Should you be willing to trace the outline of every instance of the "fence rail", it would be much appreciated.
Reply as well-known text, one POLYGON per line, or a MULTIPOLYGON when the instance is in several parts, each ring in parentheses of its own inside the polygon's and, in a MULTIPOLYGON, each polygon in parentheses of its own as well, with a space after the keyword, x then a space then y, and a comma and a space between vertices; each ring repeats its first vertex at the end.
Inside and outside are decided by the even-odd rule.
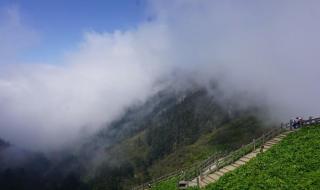
POLYGON ((252 142, 230 153, 224 157, 218 159, 212 160, 211 164, 207 162, 205 167, 200 168, 200 176, 215 172, 225 166, 230 164, 239 159, 243 156, 249 153, 259 147, 267 141, 271 139, 279 134, 285 130, 285 129, 278 128, 274 128, 269 131, 258 138, 253 140, 252 142))
MULTIPOLYGON (((262 145, 267 141, 270 140, 280 134, 284 131, 289 130, 293 130, 292 123, 281 123, 280 127, 271 128, 271 129, 258 138, 252 140, 252 142, 230 153, 222 152, 217 153, 213 155, 207 159, 201 162, 198 162, 189 167, 185 168, 172 172, 168 174, 152 180, 152 181, 147 182, 133 188, 133 190, 143 190, 153 185, 169 179, 175 177, 179 178, 180 180, 189 181, 196 178, 216 171, 227 165, 228 165, 239 159, 243 156, 258 148, 262 145)), ((320 118, 314 118, 310 117, 306 120, 301 120, 299 124, 301 128, 302 127, 311 125, 316 124, 320 124, 320 118)))

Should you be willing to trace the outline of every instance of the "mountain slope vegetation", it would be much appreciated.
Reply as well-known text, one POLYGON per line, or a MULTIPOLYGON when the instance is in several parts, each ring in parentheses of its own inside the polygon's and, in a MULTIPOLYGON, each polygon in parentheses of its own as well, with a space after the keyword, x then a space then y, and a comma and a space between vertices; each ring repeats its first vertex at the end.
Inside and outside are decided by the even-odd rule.
MULTIPOLYGON (((239 110, 236 106, 228 105, 223 106, 218 102, 217 98, 204 89, 200 89, 178 94, 162 93, 161 98, 157 97, 158 103, 154 108, 159 108, 149 112, 150 116, 144 116, 142 120, 135 120, 136 126, 140 122, 143 127, 138 130, 129 137, 107 148, 103 162, 106 167, 110 165, 120 167, 123 165, 130 166, 133 171, 133 175, 128 178, 122 180, 123 189, 145 182, 183 167, 187 167, 195 163, 203 160, 215 153, 221 151, 231 151, 250 141, 255 137, 261 135, 264 130, 261 122, 256 115, 260 110, 254 107, 239 110)), ((96 173, 94 180, 101 179, 92 183, 98 184, 109 176, 102 172, 104 167, 99 167, 100 172, 96 173)))
POLYGON ((258 115, 264 111, 258 107, 250 106, 242 108, 231 101, 220 102, 219 95, 202 88, 193 88, 188 90, 180 91, 169 89, 159 92, 147 101, 129 108, 120 118, 99 131, 95 135, 72 147, 58 153, 58 158, 53 159, 37 153, 26 153, 33 156, 26 158, 28 164, 22 164, 13 168, 8 167, 0 170, 0 181, 2 185, 11 189, 21 189, 29 181, 27 176, 36 176, 35 180, 39 185, 39 189, 101 189, 127 189, 178 169, 197 163, 218 152, 231 151, 250 141, 255 137, 260 136, 265 129, 258 115), (30 169, 42 162, 36 171, 30 169), (9 186, 16 180, 15 186, 9 186))

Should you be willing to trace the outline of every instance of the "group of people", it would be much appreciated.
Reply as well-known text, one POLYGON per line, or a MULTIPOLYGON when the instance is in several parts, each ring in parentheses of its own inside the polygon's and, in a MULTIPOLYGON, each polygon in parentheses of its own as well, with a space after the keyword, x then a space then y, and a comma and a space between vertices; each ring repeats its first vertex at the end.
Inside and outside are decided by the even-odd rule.
POLYGON ((295 117, 297 118, 290 119, 290 129, 294 128, 295 129, 300 128, 303 124, 303 118, 301 117, 295 117))

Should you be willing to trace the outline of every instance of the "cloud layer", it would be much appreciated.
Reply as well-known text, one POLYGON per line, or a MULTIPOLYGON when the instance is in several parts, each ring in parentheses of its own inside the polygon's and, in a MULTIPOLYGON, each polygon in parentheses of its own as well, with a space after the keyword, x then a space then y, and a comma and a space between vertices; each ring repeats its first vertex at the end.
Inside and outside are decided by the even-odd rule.
POLYGON ((92 32, 85 35, 85 40, 71 53, 66 56, 64 63, 55 65, 39 64, 16 64, 3 67, 0 82, 0 101, 1 105, 0 116, 2 137, 20 145, 26 145, 36 148, 51 146, 55 147, 70 143, 82 135, 87 135, 121 115, 127 107, 145 100, 157 90, 153 85, 162 71, 159 67, 160 62, 156 52, 161 48, 161 41, 150 40, 147 35, 156 35, 161 28, 143 27, 138 31, 118 32, 111 34, 99 34, 92 32))
MULTIPOLYGON (((8 43, 0 44, 0 50, 5 49, 9 52, 0 55, 0 136, 14 143, 35 148, 58 147, 73 141, 85 134, 91 134, 103 125, 120 116, 127 107, 145 100, 160 88, 157 84, 174 73, 180 73, 180 80, 191 78, 204 86, 210 79, 218 80, 225 95, 231 97, 240 92, 248 93, 247 99, 269 105, 275 117, 282 119, 297 115, 317 115, 320 106, 317 100, 320 95, 320 90, 317 86, 320 76, 317 72, 320 70, 319 38, 320 28, 317 24, 320 18, 320 3, 314 0, 306 1, 291 0, 275 1, 218 1, 206 0, 198 1, 190 0, 184 1, 180 0, 168 1, 150 1, 149 12, 153 19, 132 30, 101 33, 91 32, 84 34, 84 40, 65 56, 62 63, 54 64, 11 64, 7 55, 15 55, 20 51, 9 43, 18 36, 28 36, 33 32, 20 23, 18 33, 3 32, 13 30, 18 19, 11 15, 5 19, 4 25, 0 25, 0 38, 9 39, 8 43)), ((32 36, 19 41, 27 42, 32 36)))

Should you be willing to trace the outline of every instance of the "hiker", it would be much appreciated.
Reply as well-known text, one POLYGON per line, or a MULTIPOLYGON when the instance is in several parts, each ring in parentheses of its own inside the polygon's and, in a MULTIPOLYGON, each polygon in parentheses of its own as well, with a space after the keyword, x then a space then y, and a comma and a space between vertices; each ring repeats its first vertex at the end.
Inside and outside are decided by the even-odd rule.
POLYGON ((303 118, 301 117, 299 117, 299 127, 302 127, 304 123, 303 118))
POLYGON ((289 123, 290 125, 289 124, 290 129, 291 131, 294 125, 294 120, 295 119, 291 118, 289 123))
POLYGON ((297 127, 298 122, 297 124, 298 121, 297 116, 294 120, 293 118, 293 128, 296 129, 297 127))
POLYGON ((296 117, 296 121, 295 119, 296 124, 296 128, 298 128, 302 127, 303 123, 303 121, 302 117, 296 117))

